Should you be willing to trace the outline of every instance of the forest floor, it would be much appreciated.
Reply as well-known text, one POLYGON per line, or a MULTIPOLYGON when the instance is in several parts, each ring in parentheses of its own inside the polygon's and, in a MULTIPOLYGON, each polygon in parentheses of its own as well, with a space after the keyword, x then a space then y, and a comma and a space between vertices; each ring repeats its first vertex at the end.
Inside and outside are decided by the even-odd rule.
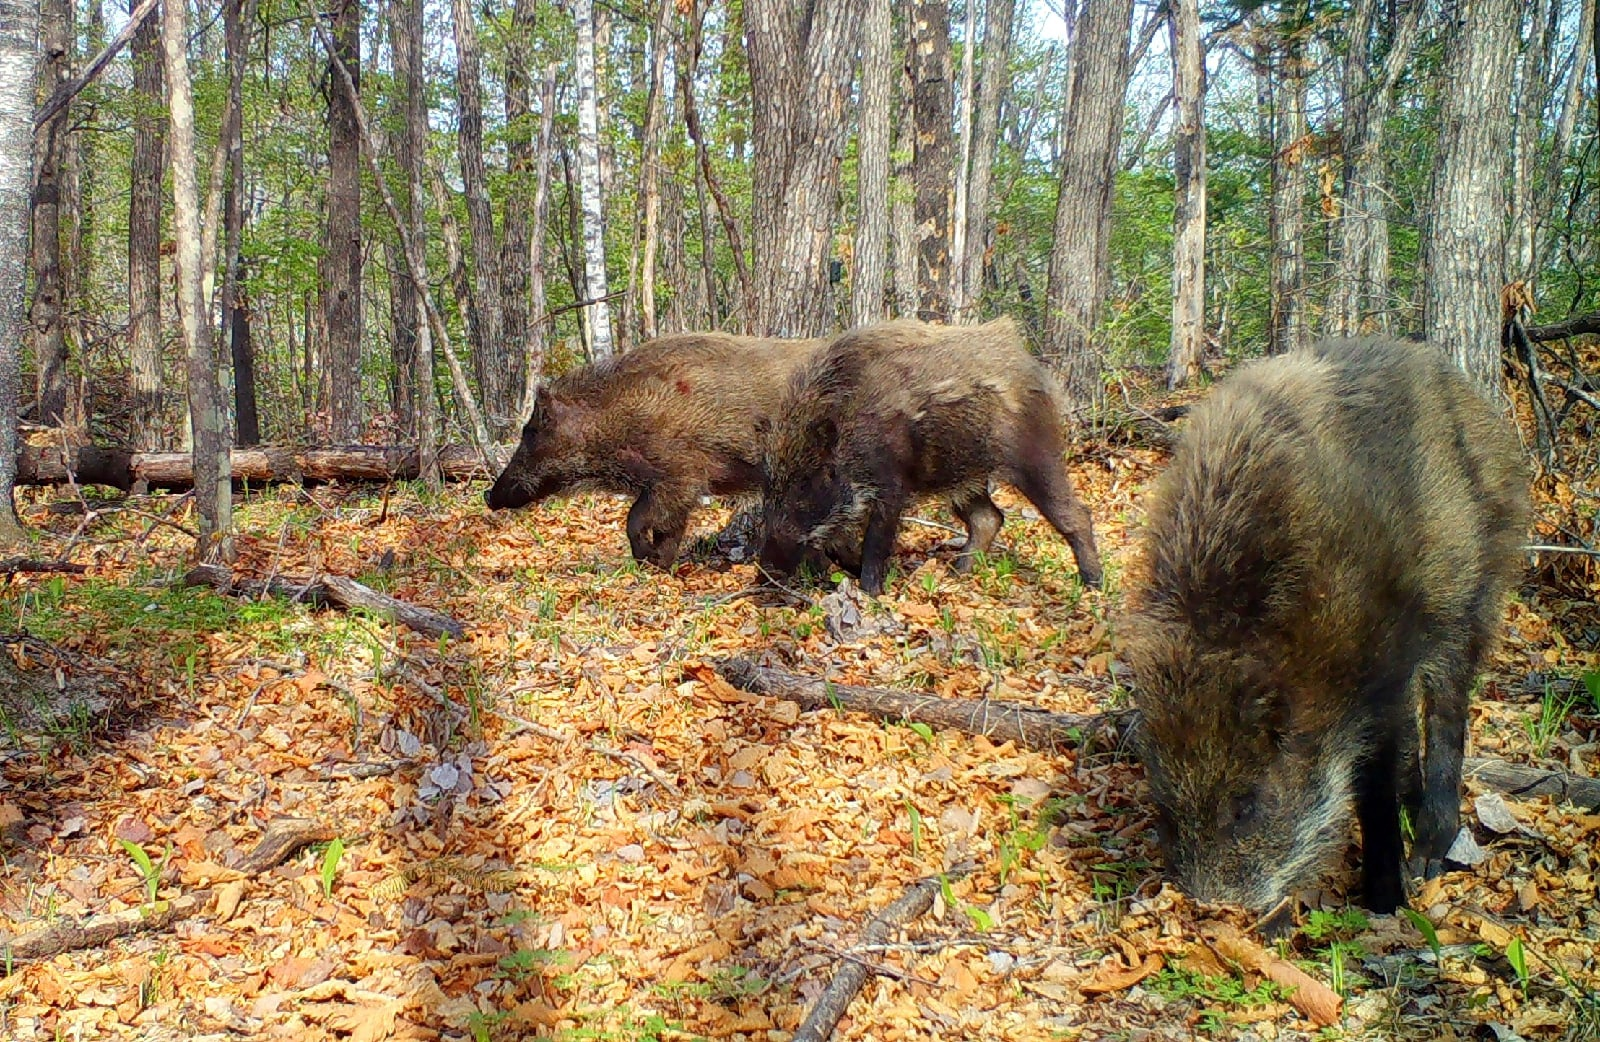
MULTIPOLYGON (((1013 495, 1000 551, 965 577, 953 574, 937 528, 907 525, 886 597, 862 600, 855 621, 816 591, 799 603, 751 595, 757 570, 697 549, 668 577, 628 559, 620 499, 593 495, 490 516, 477 488, 365 490, 276 488, 240 498, 238 575, 299 578, 338 573, 462 621, 464 639, 427 638, 379 617, 181 587, 187 537, 158 522, 173 499, 113 504, 91 521, 50 510, 42 492, 22 504, 46 558, 71 545, 87 575, 15 575, 0 596, 0 629, 17 664, 98 688, 113 708, 56 723, 44 737, 12 720, 0 739, 0 935, 112 913, 153 916, 191 894, 204 906, 183 920, 42 960, 6 964, 0 983, 0 1038, 131 1038, 787 1040, 840 966, 862 959, 876 969, 834 1035, 841 1039, 1600 1039, 1600 812, 1506 797, 1513 823, 1473 807, 1486 790, 1469 782, 1464 805, 1487 855, 1482 864, 1435 880, 1413 901, 1420 918, 1365 916, 1346 902, 1351 870, 1332 874, 1278 954, 1345 998, 1337 1028, 1307 1021, 1281 986, 1196 955, 1203 916, 1161 880, 1140 767, 1120 757, 1056 753, 748 695, 725 684, 709 665, 738 653, 809 676, 1087 713, 1121 703, 1114 630, 1145 488, 1165 454, 1130 442, 1084 452, 1073 473, 1095 516, 1107 567, 1104 591, 1083 591, 1065 543, 1013 495), (248 879, 232 869, 279 817, 306 818, 325 840, 248 879), (931 910, 876 947, 854 948, 862 926, 920 879, 947 872, 931 910)), ((1508 636, 1473 708, 1472 753, 1599 774, 1600 629, 1594 561, 1567 556, 1534 569, 1509 610, 1508 636)), ((1594 488, 1546 481, 1539 496, 1546 516, 1593 530, 1594 488)), ((721 505, 698 513, 694 531, 710 534, 729 512, 721 505)))

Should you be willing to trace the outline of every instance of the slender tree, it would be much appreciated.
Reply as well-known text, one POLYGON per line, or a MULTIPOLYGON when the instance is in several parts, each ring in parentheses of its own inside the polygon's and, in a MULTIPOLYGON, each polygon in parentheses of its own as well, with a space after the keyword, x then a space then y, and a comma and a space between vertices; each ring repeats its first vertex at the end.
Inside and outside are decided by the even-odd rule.
MULTIPOLYGON (((64 310, 66 287, 61 236, 65 162, 69 151, 70 108, 63 107, 38 130, 35 141, 32 204, 32 229, 34 292, 31 315, 36 366, 36 418, 43 424, 60 424, 64 419, 67 401, 67 353, 64 310)), ((74 4, 68 0, 40 0, 40 24, 42 35, 38 79, 44 98, 71 79, 74 42, 74 4)))
POLYGON ((219 397, 217 358, 203 293, 202 237, 193 105, 188 60, 187 3, 169 2, 163 8, 162 42, 169 100, 173 175, 177 300, 187 360, 189 411, 193 438, 192 471, 200 522, 197 555, 204 560, 228 553, 227 539, 231 523, 231 463, 223 429, 219 397))
POLYGON ((854 267, 851 286, 851 319, 858 326, 881 320, 884 316, 885 286, 889 238, 889 194, 891 105, 892 21, 890 0, 867 0, 862 42, 861 77, 861 101, 859 113, 857 222, 853 246, 854 267))
MULTIPOLYGON (((129 344, 132 409, 131 435, 134 449, 149 450, 160 448, 163 435, 162 376, 161 268, 160 253, 165 124, 164 79, 160 49, 160 12, 154 12, 141 23, 131 43, 134 100, 133 139, 130 174, 128 250, 128 286, 129 344)), ((139 0, 127 0, 130 14, 139 0)))
POLYGON ((1109 240, 1112 197, 1124 113, 1132 16, 1132 0, 1095 0, 1083 12, 1073 49, 1070 103, 1065 117, 1067 125, 1046 297, 1045 341, 1047 354, 1062 367, 1068 392, 1077 402, 1097 406, 1102 398, 1103 347, 1097 342, 1103 304, 1110 282, 1109 240))
POLYGON ((1175 0, 1169 16, 1176 118, 1173 134, 1173 161, 1175 185, 1172 329, 1168 373, 1168 387, 1181 387, 1199 379, 1205 344, 1205 308, 1206 140, 1203 114, 1206 88, 1206 66, 1200 35, 1198 0, 1175 0))
POLYGON ((915 128, 913 171, 915 187, 914 217, 918 243, 918 317, 925 321, 947 321, 951 311, 951 248, 950 229, 952 166, 951 104, 952 98, 949 8, 948 0, 913 0, 909 7, 913 116, 915 128))
POLYGON ((640 177, 643 219, 636 245, 640 260, 638 279, 639 330, 645 339, 657 336, 657 305, 655 296, 660 235, 662 148, 666 102, 670 89, 666 65, 671 48, 670 29, 674 0, 654 0, 656 13, 649 44, 649 75, 640 177))
POLYGON ((1277 41, 1273 53, 1272 86, 1271 238, 1269 354, 1283 353, 1301 347, 1307 339, 1305 287, 1306 282, 1305 229, 1306 158, 1309 153, 1306 108, 1308 76, 1307 41, 1311 27, 1309 0, 1290 0, 1283 8, 1276 26, 1277 41))
MULTIPOLYGON (((323 375, 328 390, 327 403, 331 436, 337 441, 357 441, 362 431, 361 401, 362 281, 363 257, 361 238, 361 144, 350 100, 339 90, 330 64, 328 79, 329 168, 326 211, 326 243, 322 291, 325 355, 323 375)), ((359 91, 361 0, 334 0, 331 30, 340 57, 359 91)))
POLYGON ((551 160, 558 66, 552 62, 545 70, 540 96, 540 121, 536 160, 537 173, 532 206, 533 225, 529 243, 529 290, 530 310, 534 318, 524 343, 524 384, 518 424, 525 424, 533 411, 537 389, 542 379, 549 325, 545 317, 546 299, 545 245, 548 221, 551 160))
POLYGON ((28 200, 33 134, 35 47, 39 8, 35 0, 0 0, 0 544, 14 544, 24 537, 14 504, 13 491, 17 465, 20 367, 20 349, 25 333, 25 289, 27 268, 28 200))
POLYGON ((578 91, 578 158, 583 230, 585 289, 589 303, 585 309, 591 357, 598 361, 611 357, 614 351, 609 304, 604 235, 604 208, 602 195, 596 90, 594 0, 573 0, 573 13, 577 26, 578 45, 576 55, 578 91))
POLYGON ((957 122, 957 139, 949 256, 952 316, 958 323, 969 310, 969 290, 965 282, 965 259, 968 230, 968 212, 972 172, 971 168, 975 113, 977 0, 967 0, 963 17, 961 77, 958 95, 957 122))
POLYGON ((1505 180, 1512 119, 1507 101, 1512 83, 1520 7, 1514 0, 1459 0, 1445 44, 1438 145, 1424 246, 1423 327, 1429 340, 1442 345, 1485 392, 1499 395, 1499 298, 1505 266, 1505 180))
POLYGON ((752 98, 754 228, 753 233, 757 333, 797 337, 818 334, 833 325, 827 312, 829 255, 839 211, 839 174, 847 133, 856 46, 866 0, 748 0, 744 12, 752 98))
POLYGON ((989 0, 985 7, 985 22, 967 202, 965 256, 956 260, 964 266, 962 284, 967 318, 972 317, 982 299, 985 261, 989 246, 989 207, 993 167, 997 153, 1002 100, 1011 80, 1010 67, 1014 11, 1014 0, 989 0))
POLYGON ((235 407, 235 443, 242 446, 257 445, 261 440, 255 383, 255 362, 249 311, 241 299, 241 249, 243 233, 243 201, 245 186, 242 138, 243 73, 248 56, 250 28, 255 21, 256 0, 225 0, 223 9, 229 77, 229 98, 223 130, 228 164, 225 210, 224 276, 221 297, 221 331, 232 363, 235 407))
MULTIPOLYGON (((387 19, 395 82, 389 99, 393 107, 394 132, 391 137, 396 169, 400 176, 397 204, 405 222, 415 227, 426 206, 420 193, 420 172, 427 132, 420 40, 422 28, 422 0, 389 0, 387 19), (412 179, 418 179, 418 193, 412 194, 412 179)), ((419 305, 413 280, 404 276, 406 261, 397 241, 386 238, 385 249, 391 275, 390 296, 391 322, 391 407, 403 432, 416 432, 422 410, 433 410, 431 376, 419 376, 418 339, 427 335, 425 314, 419 305)))

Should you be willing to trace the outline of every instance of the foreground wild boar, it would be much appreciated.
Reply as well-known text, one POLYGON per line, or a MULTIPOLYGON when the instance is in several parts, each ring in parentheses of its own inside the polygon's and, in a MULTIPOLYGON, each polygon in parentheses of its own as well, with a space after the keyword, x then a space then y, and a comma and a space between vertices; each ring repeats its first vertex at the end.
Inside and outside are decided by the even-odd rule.
POLYGON ((858 555, 861 589, 880 593, 902 513, 919 495, 945 495, 968 534, 956 567, 967 568, 975 554, 987 550, 1002 527, 1003 515, 989 497, 990 481, 998 478, 1016 486, 1069 542, 1085 584, 1099 585, 1101 568, 1088 511, 1076 495, 1064 466, 1065 441, 1049 376, 1025 348, 1011 319, 1003 319, 976 327, 947 327, 902 320, 859 328, 838 338, 797 373, 766 437, 762 564, 784 573, 824 551, 849 568, 858 555))
POLYGON ((1308 881, 1345 849, 1352 797, 1362 829, 1365 904, 1386 913, 1404 902, 1401 805, 1414 825, 1413 859, 1433 873, 1456 834, 1468 693, 1500 627, 1503 596, 1520 571, 1527 518, 1527 478, 1512 429, 1433 345, 1368 340, 1332 342, 1244 367, 1195 410, 1171 465, 1155 485, 1145 537, 1143 582, 1132 591, 1124 633, 1145 724, 1138 741, 1157 808, 1168 871, 1196 899, 1266 909, 1308 881))
POLYGON ((760 487, 758 422, 771 417, 789 378, 826 340, 760 340, 712 332, 661 337, 619 357, 563 375, 538 391, 535 408, 512 459, 485 496, 490 509, 518 508, 554 495, 589 489, 635 494, 627 520, 627 534, 634 557, 667 569, 675 559, 692 509, 704 493, 747 493, 760 487))

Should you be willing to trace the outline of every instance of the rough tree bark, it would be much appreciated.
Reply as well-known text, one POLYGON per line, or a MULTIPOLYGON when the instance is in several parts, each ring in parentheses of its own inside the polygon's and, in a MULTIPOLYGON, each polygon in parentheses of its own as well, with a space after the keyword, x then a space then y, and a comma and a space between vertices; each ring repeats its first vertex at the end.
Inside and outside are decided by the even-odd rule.
POLYGON ((956 260, 964 266, 962 281, 968 319, 974 316, 983 298, 985 261, 988 250, 989 208, 993 166, 997 153, 1001 105, 1009 84, 1014 12, 1014 0, 989 0, 986 6, 985 23, 967 206, 965 257, 956 260))
MULTIPOLYGON (((128 297, 130 368, 132 406, 131 431, 134 447, 143 451, 159 448, 163 432, 162 385, 161 266, 159 253, 161 228, 165 114, 164 83, 159 46, 161 13, 155 12, 141 23, 131 43, 135 113, 130 179, 128 251, 128 297)), ((139 0, 127 0, 130 14, 139 0)))
POLYGON ((229 100, 223 132, 226 142, 228 169, 225 201, 224 274, 221 297, 221 329, 233 367, 235 412, 235 444, 242 446, 258 444, 261 439, 255 387, 255 367, 249 310, 240 300, 241 260, 240 256, 243 228, 243 199, 245 188, 242 142, 242 82, 249 48, 250 28, 255 21, 256 0, 224 0, 225 43, 229 72, 229 100))
MULTIPOLYGON (((421 0, 389 0, 387 18, 395 84, 389 99, 394 108, 395 131, 390 137, 397 171, 403 179, 397 202, 407 224, 414 224, 422 212, 422 197, 413 198, 409 184, 422 159, 426 129, 424 105, 421 96, 422 69, 418 41, 421 24, 421 0)), ((415 288, 410 279, 400 276, 406 261, 398 244, 386 239, 386 255, 392 274, 390 282, 391 339, 390 350, 390 401, 400 429, 408 433, 416 430, 419 396, 416 375, 419 331, 427 326, 420 316, 415 288)))
POLYGON ((228 553, 227 536, 231 523, 231 489, 228 448, 223 436, 216 353, 203 292, 200 206, 193 106, 188 63, 187 3, 170 2, 163 5, 162 44, 169 100, 174 203, 175 265, 178 308, 186 351, 190 421, 193 434, 193 474, 200 520, 197 556, 204 561, 228 553))
POLYGON ((1545 112, 1553 92, 1550 66, 1562 5, 1554 0, 1536 0, 1527 8, 1513 108, 1511 174, 1508 195, 1509 206, 1506 272, 1509 277, 1532 278, 1535 252, 1536 216, 1536 181, 1541 140, 1546 125, 1545 112))
POLYGON ((796 337, 817 335, 832 325, 824 307, 828 297, 829 253, 839 209, 839 173, 847 132, 856 44, 864 10, 864 0, 748 0, 745 11, 753 112, 754 280, 758 309, 755 324, 757 334, 796 337))
MULTIPOLYGON (((424 28, 422 0, 400 0, 395 56, 396 72, 403 82, 403 107, 404 115, 400 154, 405 175, 404 216, 407 228, 419 227, 427 211, 422 182, 428 133, 422 45, 424 28)), ((401 239, 401 258, 410 277, 396 280, 406 285, 403 300, 410 305, 409 323, 412 334, 407 356, 411 410, 410 422, 417 433, 420 477, 431 484, 438 480, 439 428, 439 408, 435 380, 434 338, 430 321, 430 304, 425 293, 426 281, 425 268, 414 272, 403 232, 396 232, 401 239)), ((417 257, 417 263, 425 266, 425 257, 417 257)))
POLYGON ((1503 281, 1505 253, 1505 177, 1511 130, 1510 94, 1521 5, 1512 0, 1460 0, 1452 31, 1445 42, 1439 142, 1434 172, 1429 221, 1424 235, 1424 331, 1428 339, 1443 346, 1486 394, 1499 398, 1499 292, 1503 281))
POLYGON ((909 8, 913 116, 915 128, 913 171, 915 190, 914 214, 918 249, 918 319, 942 323, 950 318, 951 294, 950 188, 952 177, 951 107, 952 103, 949 9, 947 0, 913 0, 909 8))
POLYGON ((1372 52, 1380 0, 1358 0, 1350 15, 1342 88, 1344 110, 1342 187, 1334 250, 1335 267, 1324 327, 1331 336, 1357 335, 1370 322, 1383 331, 1389 330, 1388 193, 1384 185, 1386 165, 1382 147, 1397 82, 1408 65, 1427 3, 1413 0, 1386 34, 1389 46, 1375 75, 1372 52))
POLYGON ((1542 242, 1538 233, 1552 212, 1563 186, 1562 173, 1569 159, 1568 154, 1583 99, 1589 57, 1596 45, 1595 29, 1600 22, 1600 9, 1595 0, 1582 0, 1579 27, 1562 102, 1535 207, 1535 259, 1531 267, 1536 272, 1548 248, 1548 237, 1542 242))
POLYGON ((1205 56, 1200 36, 1198 0, 1175 0, 1169 16, 1176 110, 1173 143, 1175 190, 1172 330, 1167 381, 1170 388, 1182 387, 1200 378, 1205 344, 1205 311, 1206 141, 1203 115, 1206 86, 1205 56))
MULTIPOLYGON (((326 251, 323 268, 322 302, 324 325, 323 380, 326 386, 330 436, 337 441, 358 441, 362 427, 361 402, 362 277, 363 257, 361 245, 361 145, 350 100, 339 89, 330 63, 328 81, 329 171, 326 206, 326 251)), ((340 57, 359 91, 361 0, 334 0, 331 29, 340 57)))
POLYGON ((1067 122, 1046 297, 1045 338, 1047 356, 1062 368, 1067 391, 1075 403, 1097 407, 1103 398, 1103 346, 1097 342, 1104 299, 1108 293, 1110 218, 1124 112, 1132 18, 1132 0, 1099 0, 1088 5, 1078 26, 1071 69, 1071 101, 1065 116, 1067 122))
POLYGON ((548 220, 553 121, 556 102, 558 66, 552 62, 545 70, 540 97, 540 123, 536 161, 537 175, 532 206, 533 226, 529 247, 529 303, 533 321, 525 341, 523 366, 524 383, 518 417, 519 427, 525 424, 533 412, 537 389, 541 382, 549 328, 546 316, 546 286, 545 245, 548 220))
POLYGON ((642 186, 640 190, 644 218, 639 241, 640 262, 638 303, 640 333, 645 340, 657 336, 655 287, 660 236, 660 189, 662 144, 665 102, 670 90, 666 64, 670 48, 670 20, 676 0, 656 0, 656 18, 650 39, 650 66, 641 169, 642 186))
POLYGON ((888 264, 892 38, 891 0, 867 0, 861 48, 861 102, 859 112, 858 161, 858 212, 853 247, 854 263, 851 286, 851 320, 854 325, 868 324, 885 318, 885 280, 888 264))
POLYGON ((892 269, 893 313, 900 317, 913 316, 917 309, 917 245, 913 203, 915 194, 911 156, 914 150, 915 128, 912 113, 912 90, 908 64, 903 61, 897 64, 896 86, 898 103, 890 209, 892 241, 892 269))
POLYGON ((1308 0, 1297 0, 1286 5, 1274 29, 1277 39, 1269 53, 1273 56, 1272 137, 1270 234, 1271 246, 1268 354, 1279 354, 1299 348, 1307 340, 1305 286, 1306 264, 1304 247, 1307 139, 1306 97, 1308 76, 1307 39, 1311 26, 1308 0))
POLYGON ((26 332, 25 310, 28 228, 28 197, 33 137, 35 42, 39 9, 35 0, 0 0, 0 544, 18 543, 25 537, 14 506, 13 489, 16 475, 21 345, 26 332))
POLYGON ((602 360, 611 357, 614 352, 608 296, 605 247, 604 207, 601 184, 596 88, 594 0, 573 0, 573 14, 577 27, 578 141, 578 158, 583 230, 585 289, 590 305, 584 309, 591 359, 602 360))
MULTIPOLYGON (((69 146, 70 108, 64 107, 37 131, 33 148, 32 237, 34 292, 30 315, 37 372, 35 394, 36 419, 46 425, 60 424, 65 416, 67 395, 65 319, 65 274, 62 261, 61 227, 63 195, 63 166, 69 146)), ((72 79, 74 4, 68 0, 38 0, 41 35, 37 77, 42 97, 48 98, 56 89, 72 79)))
POLYGON ((967 0, 963 18, 961 75, 956 119, 957 137, 948 265, 950 271, 951 313, 954 320, 959 323, 970 309, 970 292, 965 282, 966 243, 968 234, 968 211, 972 171, 973 124, 975 107, 977 0, 967 0))
POLYGON ((469 330, 474 369, 491 434, 497 436, 514 420, 511 396, 511 352, 504 336, 499 260, 484 157, 482 89, 478 42, 473 13, 467 0, 452 0, 453 36, 457 61, 456 67, 458 156, 465 195, 472 262, 470 286, 474 305, 470 312, 474 318, 469 330))

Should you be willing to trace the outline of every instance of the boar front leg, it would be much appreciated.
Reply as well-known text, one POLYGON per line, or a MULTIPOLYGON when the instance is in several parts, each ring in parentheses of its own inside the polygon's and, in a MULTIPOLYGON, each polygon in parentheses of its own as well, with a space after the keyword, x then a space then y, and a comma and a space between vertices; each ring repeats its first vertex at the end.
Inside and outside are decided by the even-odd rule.
POLYGON ((898 502, 874 500, 869 507, 861 553, 860 586, 864 592, 874 595, 882 593, 890 559, 895 543, 903 506, 898 502))
POLYGON ((1415 820, 1412 865, 1414 872, 1428 879, 1438 874, 1459 827, 1462 772, 1469 693, 1485 643, 1473 637, 1468 648, 1447 647, 1436 652, 1419 667, 1424 723, 1420 809, 1415 820))
POLYGON ((1392 730, 1386 728, 1376 737, 1376 747, 1359 767, 1355 785, 1358 817, 1362 835, 1362 868, 1365 905, 1375 913, 1390 914, 1405 901, 1403 873, 1403 848, 1399 817, 1400 801, 1398 788, 1401 741, 1392 730))
POLYGON ((658 485, 641 494, 630 509, 627 520, 627 532, 634 559, 644 561, 664 570, 669 569, 676 557, 687 527, 690 509, 696 497, 690 492, 658 485))

